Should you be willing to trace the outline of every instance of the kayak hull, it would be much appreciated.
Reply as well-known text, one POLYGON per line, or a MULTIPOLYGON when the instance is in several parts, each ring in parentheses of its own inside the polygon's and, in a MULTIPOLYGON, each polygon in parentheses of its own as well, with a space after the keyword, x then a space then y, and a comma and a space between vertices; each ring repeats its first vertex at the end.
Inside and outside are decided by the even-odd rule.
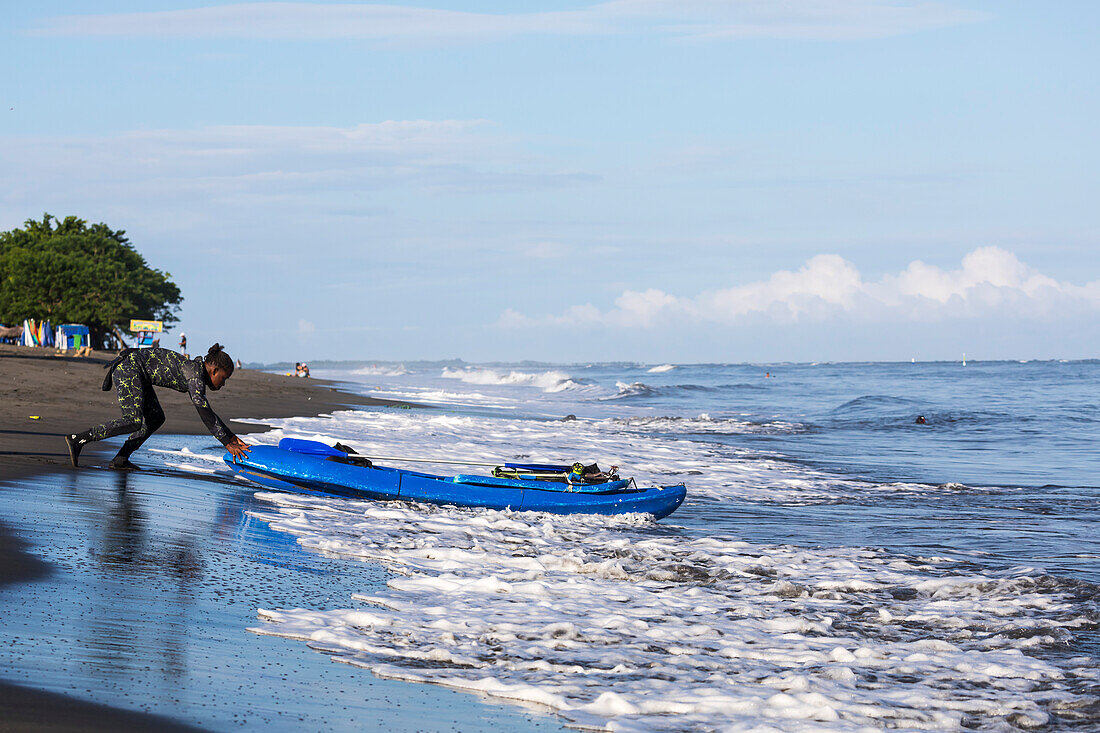
POLYGON ((539 511, 561 514, 582 513, 613 515, 629 513, 649 513, 659 519, 669 515, 681 505, 687 491, 683 485, 651 488, 612 488, 606 491, 593 491, 591 485, 581 492, 569 491, 566 484, 546 482, 546 488, 533 488, 530 481, 522 481, 520 486, 478 484, 456 481, 452 478, 417 472, 378 466, 368 467, 351 465, 320 456, 286 450, 272 446, 257 445, 241 460, 235 461, 228 452, 223 459, 237 474, 261 485, 280 490, 316 492, 368 500, 397 500, 500 510, 539 511))

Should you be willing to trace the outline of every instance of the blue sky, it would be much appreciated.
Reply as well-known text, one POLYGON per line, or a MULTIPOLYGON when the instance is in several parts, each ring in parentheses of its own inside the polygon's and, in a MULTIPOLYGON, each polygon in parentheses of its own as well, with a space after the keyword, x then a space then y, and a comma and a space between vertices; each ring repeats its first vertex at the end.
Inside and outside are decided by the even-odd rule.
POLYGON ((1100 232, 1096 3, 947 0, 628 0, 517 5, 503 2, 334 3, 46 2, 8 7, 0 24, 0 168, 0 230, 42 214, 75 215, 126 230, 152 265, 171 273, 185 295, 181 324, 193 347, 218 339, 246 361, 445 358, 570 361, 730 361, 895 359, 1096 357, 1100 333, 1100 232))

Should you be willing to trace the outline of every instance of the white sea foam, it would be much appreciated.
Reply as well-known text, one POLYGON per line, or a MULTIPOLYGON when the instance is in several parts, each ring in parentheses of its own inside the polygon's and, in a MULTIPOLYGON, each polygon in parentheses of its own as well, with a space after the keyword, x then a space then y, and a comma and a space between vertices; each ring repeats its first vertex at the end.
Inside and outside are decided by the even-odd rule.
POLYGON ((260 610, 257 633, 300 639, 333 658, 389 677, 444 685, 519 703, 534 703, 557 711, 573 725, 610 730, 846 731, 891 728, 934 730, 1045 725, 1051 708, 1081 704, 1070 679, 1084 672, 1031 657, 1027 650, 1054 644, 1087 621, 1074 611, 1068 589, 1042 577, 986 577, 936 559, 895 556, 866 549, 819 549, 751 544, 727 537, 698 537, 633 516, 614 518, 464 510, 262 493, 273 509, 254 513, 277 529, 294 534, 302 546, 325 554, 381 562, 396 573, 382 594, 352 596, 346 608, 260 610))
MULTIPOLYGON (((386 677, 441 685, 559 712, 573 726, 620 731, 728 731, 1013 730, 1045 726, 1053 714, 1095 703, 1081 691, 1098 683, 1094 659, 1060 659, 1044 652, 1096 623, 1075 593, 1089 592, 1022 567, 998 576, 943 557, 911 557, 868 548, 820 548, 756 544, 701 528, 676 527, 678 513, 656 524, 646 517, 548 516, 261 492, 270 508, 253 513, 317 553, 382 563, 395 573, 385 589, 336 601, 334 609, 263 609, 255 632, 299 639, 336 659, 386 677)), ((803 424, 730 418, 620 417, 642 409, 629 401, 604 404, 615 419, 548 421, 399 410, 351 411, 315 418, 263 420, 277 429, 248 440, 272 444, 285 436, 350 443, 363 453, 480 460, 589 461, 620 465, 642 485, 688 482, 684 513, 726 509, 740 502, 828 503, 883 494, 977 491, 957 483, 937 486, 848 480, 784 460, 686 437, 694 433, 801 432, 803 424)), ((446 396, 466 404, 506 406, 516 382, 485 383, 484 394, 446 396)), ((431 388, 408 386, 406 399, 421 401, 431 388)), ((575 392, 535 398, 558 403, 575 392)), ((619 384, 620 395, 647 386, 619 384)))
POLYGON ((697 434, 790 434, 806 431, 806 427, 800 424, 781 420, 774 420, 763 422, 734 418, 713 418, 704 413, 695 418, 655 416, 650 417, 646 416, 612 419, 613 423, 623 429, 642 433, 697 434))
POLYGON ((648 370, 649 373, 663 373, 671 371, 677 368, 676 365, 670 364, 664 364, 657 366, 653 367, 648 370))
POLYGON ((517 459, 551 463, 592 462, 620 466, 624 476, 633 476, 640 485, 652 486, 688 482, 688 503, 701 500, 727 501, 733 499, 796 502, 830 501, 839 496, 872 493, 922 493, 939 489, 921 484, 872 482, 840 478, 803 466, 721 445, 650 435, 615 420, 576 420, 567 422, 389 410, 383 411, 341 411, 329 416, 262 420, 276 429, 264 435, 264 440, 275 442, 283 436, 349 443, 364 455, 430 456, 458 460, 492 461, 517 459))
POLYGON ((585 386, 575 380, 568 374, 557 370, 535 373, 531 373, 511 370, 507 372, 492 369, 471 367, 463 369, 443 368, 441 377, 460 380, 466 383, 481 385, 528 386, 537 387, 548 393, 560 392, 565 390, 581 388, 585 386))
POLYGON ((166 462, 164 466, 191 473, 197 473, 211 475, 224 473, 228 473, 228 470, 209 467, 198 466, 192 463, 176 462, 166 462))
POLYGON ((395 366, 389 365, 372 365, 355 369, 350 372, 352 375, 363 376, 378 376, 393 377, 407 375, 409 372, 404 365, 395 366))
POLYGON ((196 453, 189 448, 185 446, 178 450, 150 448, 148 450, 153 453, 157 453, 175 456, 179 458, 188 459, 188 461, 193 461, 208 462, 212 461, 221 462, 221 454, 196 453))
POLYGON ((516 409, 516 405, 510 401, 502 398, 478 392, 454 392, 441 389, 417 387, 406 387, 402 388, 376 388, 370 395, 422 404, 476 407, 489 407, 497 409, 512 410, 516 409))

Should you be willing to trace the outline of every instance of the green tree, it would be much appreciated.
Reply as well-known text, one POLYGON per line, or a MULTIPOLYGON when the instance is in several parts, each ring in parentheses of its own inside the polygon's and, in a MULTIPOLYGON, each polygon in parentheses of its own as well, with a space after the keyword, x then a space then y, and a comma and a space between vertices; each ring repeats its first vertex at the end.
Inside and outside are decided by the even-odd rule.
POLYGON ((86 221, 70 216, 61 221, 46 213, 40 221, 28 219, 22 228, 0 233, 0 323, 15 324, 26 318, 48 319, 55 323, 80 323, 89 326, 94 346, 102 347, 106 335, 114 328, 126 328, 132 318, 159 320, 169 323, 176 322, 182 298, 179 288, 169 279, 170 275, 150 267, 120 230, 115 232, 103 223, 88 226, 86 221))

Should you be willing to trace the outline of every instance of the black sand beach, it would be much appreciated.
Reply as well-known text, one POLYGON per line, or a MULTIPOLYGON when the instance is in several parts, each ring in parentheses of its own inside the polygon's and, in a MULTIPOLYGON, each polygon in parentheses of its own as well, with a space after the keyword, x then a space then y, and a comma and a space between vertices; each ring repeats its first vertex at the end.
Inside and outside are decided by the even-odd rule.
MULTIPOLYGON (((62 436, 118 416, 118 404, 114 391, 100 391, 105 365, 116 355, 112 352, 98 352, 88 359, 57 355, 56 350, 0 345, 0 479, 70 466, 62 436)), ((335 384, 319 379, 303 379, 239 368, 223 390, 209 394, 213 407, 236 434, 264 431, 263 425, 233 422, 233 418, 275 418, 323 414, 352 406, 396 406, 406 404, 371 398, 339 390, 335 384)), ((206 431, 187 395, 167 390, 156 391, 167 416, 161 434, 204 435, 206 431)), ((104 447, 92 445, 86 454, 88 466, 104 463, 111 458, 104 447)))
MULTIPOLYGON (((106 355, 89 360, 65 359, 30 350, 0 347, 0 604, 5 621, 0 636, 0 731, 133 730, 562 730, 553 718, 486 704, 467 694, 383 679, 332 661, 306 646, 248 632, 259 608, 325 608, 385 582, 389 572, 375 565, 327 558, 301 550, 291 537, 273 532, 246 513, 255 502, 253 487, 199 474, 165 469, 132 473, 109 471, 104 465, 121 437, 87 453, 80 469, 70 468, 61 437, 69 430, 104 420, 118 412, 113 394, 99 391, 106 355)), ((401 406, 344 392, 328 383, 240 369, 223 391, 210 396, 213 406, 224 419, 322 414, 350 406, 382 409, 401 406)), ((159 391, 169 422, 142 449, 189 450, 218 457, 223 449, 205 431, 187 397, 159 391)), ((263 426, 230 422, 243 435, 263 426)))

